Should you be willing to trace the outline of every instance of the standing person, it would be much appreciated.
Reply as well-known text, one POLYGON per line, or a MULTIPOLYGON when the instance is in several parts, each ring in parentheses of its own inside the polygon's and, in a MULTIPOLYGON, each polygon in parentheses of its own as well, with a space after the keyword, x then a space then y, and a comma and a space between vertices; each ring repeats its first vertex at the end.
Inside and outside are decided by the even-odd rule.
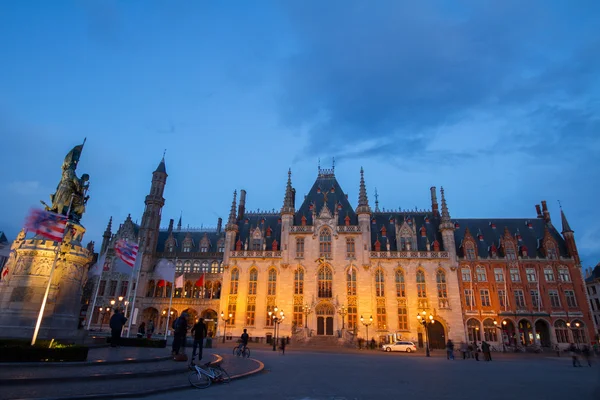
POLYGON ((467 344, 463 341, 461 341, 459 349, 462 354, 463 360, 467 358, 467 354, 468 348, 467 344))
POLYGON ((143 338, 145 335, 146 331, 146 327, 145 322, 142 322, 138 328, 137 338, 143 338))
POLYGON ((571 343, 568 349, 569 351, 569 353, 572 358, 573 367, 580 367, 582 366, 579 360, 577 352, 577 348, 576 348, 574 343, 571 343))
POLYGON ((582 352, 583 356, 587 363, 590 368, 592 366, 591 361, 591 350, 589 346, 588 345, 584 345, 582 352))
POLYGON ((198 349, 198 361, 200 362, 202 358, 203 347, 203 343, 205 336, 206 338, 207 329, 203 318, 200 318, 196 324, 192 328, 190 332, 194 336, 192 356, 191 357, 191 364, 193 364, 197 347, 198 349))
POLYGON ((113 315, 110 320, 111 336, 111 347, 116 347, 120 344, 121 334, 122 329, 128 319, 121 314, 119 309, 116 309, 113 315))
POLYGON ((449 339, 446 344, 447 358, 449 360, 454 360, 454 343, 449 339))
POLYGON ((147 338, 150 339, 151 339, 152 336, 154 331, 154 325, 153 320, 149 320, 147 332, 147 338))
POLYGON ((282 355, 285 355, 286 339, 287 338, 281 338, 281 346, 280 348, 282 352, 282 355))
POLYGON ((177 355, 183 346, 185 352, 187 328, 187 313, 183 312, 181 316, 176 319, 173 324, 174 333, 174 337, 172 349, 173 355, 177 355))
POLYGON ((479 361, 479 348, 477 344, 477 342, 473 342, 473 352, 472 356, 474 357, 476 361, 479 361))
POLYGON ((491 356, 491 351, 489 343, 488 343, 485 341, 483 341, 482 344, 482 351, 484 355, 484 360, 487 361, 492 361, 491 356))

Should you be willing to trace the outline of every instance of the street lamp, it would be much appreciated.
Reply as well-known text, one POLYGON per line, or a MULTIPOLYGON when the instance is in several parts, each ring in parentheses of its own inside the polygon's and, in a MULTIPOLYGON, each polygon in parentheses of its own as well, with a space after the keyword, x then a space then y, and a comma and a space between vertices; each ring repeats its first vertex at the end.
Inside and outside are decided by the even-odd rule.
POLYGON ((342 331, 345 327, 344 320, 344 317, 349 313, 343 304, 338 311, 338 313, 342 318, 342 331))
POLYGON ((426 357, 430 357, 430 352, 428 334, 428 325, 435 323, 433 315, 431 313, 427 318, 427 314, 426 311, 422 311, 422 313, 417 315, 418 322, 423 325, 426 335, 426 357))
POLYGON ((308 317, 312 312, 312 310, 310 306, 306 303, 305 304, 303 308, 303 311, 305 315, 305 327, 308 328, 308 317))
POLYGON ((497 327, 498 323, 495 319, 493 322, 495 328, 499 329, 501 334, 500 338, 502 342, 503 349, 503 353, 506 353, 506 350, 504 338, 504 328, 506 325, 507 323, 505 319, 502 323, 503 326, 498 326, 497 327))
POLYGON ((283 321, 285 317, 284 312, 282 309, 279 313, 279 318, 277 315, 277 307, 275 307, 274 310, 275 312, 272 317, 274 326, 273 352, 274 351, 276 351, 276 345, 278 341, 279 326, 283 321))
POLYGON ((100 331, 102 331, 103 323, 104 323, 105 315, 108 313, 110 313, 110 307, 99 307, 99 311, 102 316, 101 318, 101 322, 100 331), (103 311, 104 309, 104 313, 103 311))
POLYGON ((373 323, 373 319, 370 315, 369 322, 365 322, 365 321, 362 315, 361 314, 360 320, 362 324, 366 327, 367 341, 366 345, 368 346, 369 335, 368 334, 368 327, 373 323))
MULTIPOLYGON (((221 319, 224 323, 223 338, 223 343, 225 343, 226 332, 226 328, 228 319, 225 318, 225 315, 223 311, 222 310, 221 315, 220 313, 221 319)), ((232 313, 229 313, 229 318, 233 317, 232 316, 232 313)))

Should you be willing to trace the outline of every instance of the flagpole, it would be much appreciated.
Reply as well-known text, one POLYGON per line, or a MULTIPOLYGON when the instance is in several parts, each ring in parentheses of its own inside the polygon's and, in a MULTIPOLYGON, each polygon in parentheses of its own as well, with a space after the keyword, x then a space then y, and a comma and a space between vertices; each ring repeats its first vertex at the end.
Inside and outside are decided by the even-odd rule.
MULTIPOLYGON (((97 294, 98 296, 100 282, 102 278, 102 274, 104 265, 103 266, 102 264, 100 275, 98 276, 98 280, 96 284, 95 293, 93 299, 91 310, 91 314, 90 315, 89 313, 87 330, 89 331, 90 329, 91 321, 93 317, 94 310, 97 299, 97 294)), ((101 260, 101 256, 100 258, 99 262, 101 260)), ((105 260, 104 260, 103 264, 104 264, 105 260)), ((106 255, 106 250, 105 253, 106 255)))
POLYGON ((175 278, 172 283, 172 287, 169 305, 167 313, 167 317, 165 329, 164 339, 167 340, 167 335, 168 331, 172 304, 174 291, 175 291, 175 278))
POLYGON ((47 285, 38 316, 31 343, 31 346, 35 345, 43 317, 51 285, 53 279, 54 273, 60 252, 60 249, 63 243, 65 235, 67 231, 68 220, 74 196, 72 193, 66 217, 67 219, 62 237, 55 250, 55 257, 51 267, 47 285))
MULTIPOLYGON (((136 289, 133 293, 133 298, 131 304, 131 310, 129 319, 128 324, 127 338, 129 338, 133 318, 132 318, 135 311, 135 305, 136 295, 138 290, 139 278, 142 267, 143 257, 143 250, 144 246, 145 238, 142 238, 140 245, 138 249, 138 253, 136 257, 136 265, 137 263, 137 257, 141 257, 140 260, 136 278, 135 283, 136 281, 136 289)), ((133 272, 132 275, 133 277, 133 272)))

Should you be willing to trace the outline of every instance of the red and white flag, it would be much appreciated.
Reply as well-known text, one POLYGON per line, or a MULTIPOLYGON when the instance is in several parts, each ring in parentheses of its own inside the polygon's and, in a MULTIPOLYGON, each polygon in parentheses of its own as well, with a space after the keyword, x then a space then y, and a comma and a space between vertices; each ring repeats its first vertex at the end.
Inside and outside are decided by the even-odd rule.
POLYGON ((62 215, 51 212, 38 209, 32 209, 26 221, 25 226, 26 230, 30 231, 47 239, 57 242, 61 242, 65 232, 67 221, 67 217, 62 215))
POLYGON ((181 275, 175 279, 175 288, 183 288, 184 286, 184 276, 183 274, 181 275))
POLYGON ((195 282, 195 286, 198 287, 202 287, 204 286, 205 278, 205 273, 203 273, 201 277, 195 282))
POLYGON ((139 248, 138 243, 128 242, 125 240, 121 239, 116 242, 115 247, 115 251, 119 258, 130 267, 134 266, 137 256, 139 248))

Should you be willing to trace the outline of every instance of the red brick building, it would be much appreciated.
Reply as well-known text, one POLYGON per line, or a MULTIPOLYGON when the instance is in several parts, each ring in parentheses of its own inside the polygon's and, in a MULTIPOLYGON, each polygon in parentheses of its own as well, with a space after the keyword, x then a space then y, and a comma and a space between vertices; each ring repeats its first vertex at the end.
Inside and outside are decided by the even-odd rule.
POLYGON ((554 226, 544 200, 542 206, 536 205, 537 217, 533 219, 459 219, 454 221, 458 263, 458 274, 466 336, 470 342, 485 340, 500 348, 504 345, 524 347, 549 346, 567 347, 570 343, 588 343, 594 340, 594 327, 587 297, 574 235, 562 210, 561 214, 562 230, 560 234, 554 226))

